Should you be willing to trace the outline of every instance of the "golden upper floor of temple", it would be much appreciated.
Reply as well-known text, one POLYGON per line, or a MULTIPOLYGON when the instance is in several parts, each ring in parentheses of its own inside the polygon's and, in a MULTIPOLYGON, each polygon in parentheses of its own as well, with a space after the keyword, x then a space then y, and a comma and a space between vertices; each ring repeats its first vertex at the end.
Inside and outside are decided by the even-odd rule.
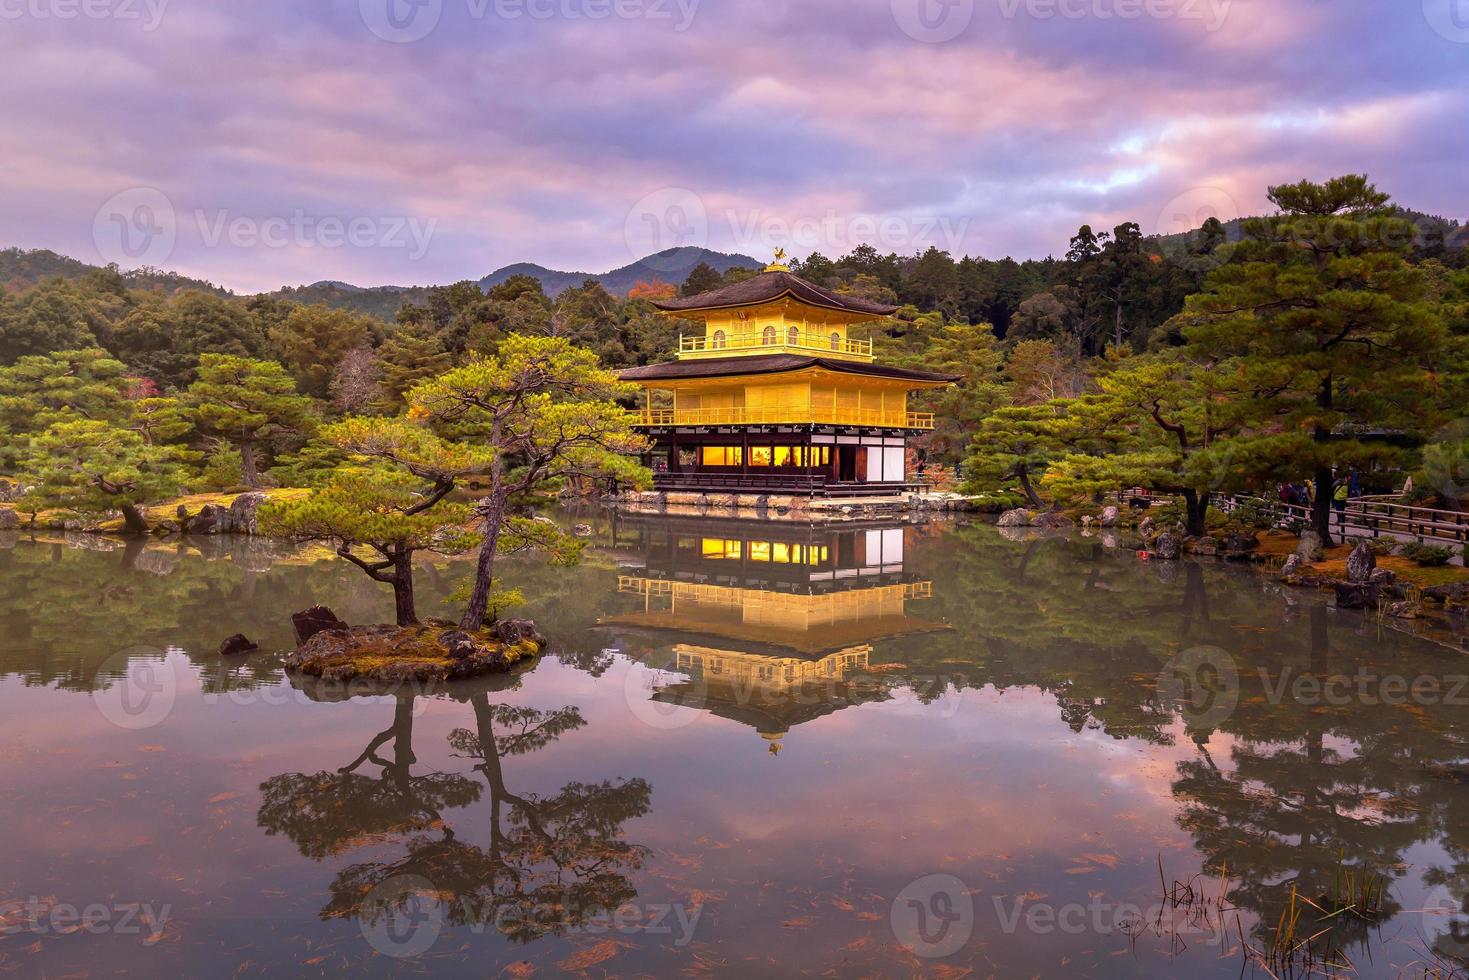
POLYGON ((663 301, 654 305, 665 315, 703 323, 703 333, 680 336, 679 359, 724 358, 744 355, 793 353, 869 363, 873 360, 872 341, 850 337, 850 329, 857 324, 888 318, 897 308, 832 292, 812 284, 777 265, 754 277, 694 296, 663 301))

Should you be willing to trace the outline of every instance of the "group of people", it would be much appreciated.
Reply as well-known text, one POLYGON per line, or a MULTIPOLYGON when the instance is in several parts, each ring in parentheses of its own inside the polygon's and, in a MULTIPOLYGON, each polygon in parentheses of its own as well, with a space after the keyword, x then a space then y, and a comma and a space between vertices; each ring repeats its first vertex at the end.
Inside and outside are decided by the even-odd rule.
MULTIPOLYGON (((1332 491, 1332 505, 1338 513, 1344 513, 1349 500, 1363 496, 1363 490, 1357 471, 1351 471, 1345 476, 1334 479, 1332 491)), ((1282 484, 1279 489, 1279 499, 1285 504, 1310 508, 1315 504, 1317 489, 1315 481, 1302 481, 1293 483, 1282 484)))

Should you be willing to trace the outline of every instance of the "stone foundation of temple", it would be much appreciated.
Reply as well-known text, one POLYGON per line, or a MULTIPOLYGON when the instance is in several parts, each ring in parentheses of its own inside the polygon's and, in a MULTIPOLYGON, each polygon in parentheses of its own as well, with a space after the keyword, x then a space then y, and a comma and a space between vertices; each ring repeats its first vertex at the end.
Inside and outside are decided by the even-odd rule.
POLYGON ((851 520, 925 512, 929 513, 966 512, 976 509, 968 498, 952 494, 911 494, 883 497, 839 498, 813 498, 805 496, 706 493, 694 491, 627 491, 618 496, 617 507, 632 513, 702 516, 724 516, 776 520, 851 520))

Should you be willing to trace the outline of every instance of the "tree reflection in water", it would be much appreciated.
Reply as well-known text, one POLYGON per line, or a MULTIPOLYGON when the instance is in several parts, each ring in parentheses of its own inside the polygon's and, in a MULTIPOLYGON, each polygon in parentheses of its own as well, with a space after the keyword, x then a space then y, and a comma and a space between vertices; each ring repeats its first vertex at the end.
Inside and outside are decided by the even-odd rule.
POLYGON ((473 760, 483 783, 461 774, 437 772, 415 775, 412 743, 415 695, 399 696, 392 726, 375 737, 353 763, 335 772, 281 774, 264 783, 258 821, 268 834, 285 833, 304 855, 318 860, 367 847, 390 846, 402 852, 392 859, 364 861, 341 869, 330 887, 331 899, 320 912, 323 919, 358 918, 368 923, 388 912, 403 912, 425 897, 417 891, 393 890, 394 879, 421 879, 432 884, 432 896, 450 925, 488 925, 517 943, 560 934, 634 899, 638 893, 629 875, 642 867, 649 850, 624 840, 623 824, 650 811, 651 785, 641 778, 569 783, 551 796, 512 792, 505 773, 504 760, 532 753, 587 724, 576 706, 547 711, 492 702, 486 690, 454 696, 468 701, 473 711, 474 727, 456 729, 448 738, 454 754, 473 760), (489 792, 488 843, 481 845, 461 837, 442 812, 478 803, 489 792), (358 772, 368 764, 381 769, 376 778, 358 772), (391 741, 390 757, 379 753, 391 741))

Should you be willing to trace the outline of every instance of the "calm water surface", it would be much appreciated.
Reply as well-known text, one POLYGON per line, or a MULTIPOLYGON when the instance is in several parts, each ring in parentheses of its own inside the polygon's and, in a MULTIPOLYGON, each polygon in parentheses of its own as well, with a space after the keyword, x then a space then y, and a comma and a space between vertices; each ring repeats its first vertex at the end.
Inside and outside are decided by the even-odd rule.
MULTIPOLYGON (((587 563, 571 571, 518 563, 508 570, 555 652, 518 676, 431 690, 354 697, 291 680, 280 669, 292 611, 323 601, 351 622, 390 615, 390 594, 344 564, 260 542, 115 543, 0 537, 0 789, 0 971, 18 975, 398 973, 648 975, 1249 976, 1245 946, 1264 947, 1292 890, 1323 903, 1342 891, 1343 865, 1379 876, 1387 891, 1371 922, 1348 913, 1331 921, 1341 960, 1360 976, 1446 975, 1469 949, 1469 694, 1464 653, 1279 590, 1268 577, 1222 565, 1150 564, 1098 540, 1007 538, 991 527, 849 525, 840 529, 595 514, 587 563), (213 651, 235 631, 262 644, 258 655, 226 664, 213 651), (1159 907, 1174 880, 1212 901, 1159 907)), ((467 568, 451 562, 422 568, 423 615, 442 614, 467 568)))

